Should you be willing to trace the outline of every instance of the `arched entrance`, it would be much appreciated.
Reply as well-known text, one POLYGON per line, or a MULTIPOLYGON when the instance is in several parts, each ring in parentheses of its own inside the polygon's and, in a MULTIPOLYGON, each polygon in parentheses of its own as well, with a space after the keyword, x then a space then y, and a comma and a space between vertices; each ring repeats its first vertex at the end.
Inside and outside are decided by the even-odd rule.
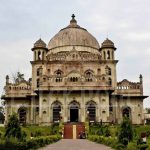
POLYGON ((93 101, 89 101, 86 105, 88 118, 90 122, 95 122, 96 120, 96 103, 93 101))
POLYGON ((73 101, 69 104, 70 112, 70 122, 78 122, 79 120, 79 103, 75 101, 73 101))
POLYGON ((24 124, 22 125, 26 124, 26 117, 27 111, 26 113, 26 108, 22 107, 18 109, 19 116, 19 120, 20 124, 24 124))
POLYGON ((52 105, 52 109, 53 113, 52 111, 53 115, 53 122, 59 122, 61 115, 60 117, 61 113, 60 115, 61 109, 61 103, 59 101, 55 101, 52 105))
POLYGON ((124 107, 122 111, 122 115, 123 117, 127 117, 131 119, 131 108, 129 107, 124 107))

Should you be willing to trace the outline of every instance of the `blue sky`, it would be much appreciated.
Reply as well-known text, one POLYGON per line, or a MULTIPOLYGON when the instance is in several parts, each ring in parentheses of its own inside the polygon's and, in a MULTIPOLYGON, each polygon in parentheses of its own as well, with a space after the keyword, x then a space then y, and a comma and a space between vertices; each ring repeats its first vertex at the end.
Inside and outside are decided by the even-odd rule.
MULTIPOLYGON (((35 41, 41 37, 46 43, 62 28, 69 24, 71 14, 74 13, 79 25, 85 28, 96 37, 100 44, 108 36, 115 44, 117 48, 116 57, 119 61, 117 68, 117 75, 118 81, 127 78, 128 80, 138 82, 140 73, 144 76, 144 92, 146 96, 150 94, 150 21, 150 0, 128 0, 124 1, 116 0, 64 0, 60 1, 56 0, 8 0, 10 1, 0 0, 0 66, 1 70, 0 79, 0 93, 3 93, 3 87, 5 83, 5 75, 7 74, 11 75, 17 71, 20 71, 25 74, 26 78, 31 77, 31 67, 30 62, 32 59, 32 53, 31 49, 35 41)), ((144 107, 150 107, 150 97, 144 101, 144 107)))

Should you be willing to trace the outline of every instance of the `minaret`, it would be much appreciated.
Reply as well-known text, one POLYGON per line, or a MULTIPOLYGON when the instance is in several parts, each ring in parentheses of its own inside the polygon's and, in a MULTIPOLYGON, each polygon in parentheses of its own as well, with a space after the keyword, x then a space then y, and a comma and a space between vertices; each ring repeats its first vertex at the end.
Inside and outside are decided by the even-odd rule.
POLYGON ((140 74, 139 78, 140 82, 140 90, 142 96, 143 94, 143 76, 140 74))
POLYGON ((48 50, 46 46, 46 44, 41 38, 34 43, 34 47, 32 49, 33 53, 34 51, 34 56, 33 60, 36 61, 46 60, 46 53, 48 50))
POLYGON ((6 85, 9 84, 9 77, 10 76, 6 75, 6 85))
POLYGON ((115 59, 114 54, 115 49, 116 51, 116 47, 115 47, 113 42, 107 38, 106 39, 102 44, 100 49, 102 57, 102 60, 114 60, 115 59))

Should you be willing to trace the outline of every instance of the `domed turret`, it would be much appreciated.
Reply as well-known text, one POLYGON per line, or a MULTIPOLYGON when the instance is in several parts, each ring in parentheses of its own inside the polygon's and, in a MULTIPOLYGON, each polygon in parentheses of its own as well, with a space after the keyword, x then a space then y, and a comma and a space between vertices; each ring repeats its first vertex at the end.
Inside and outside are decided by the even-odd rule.
POLYGON ((46 44, 41 38, 34 43, 34 48, 46 48, 46 44))
POLYGON ((106 39, 102 44, 101 49, 104 48, 114 48, 116 51, 116 46, 115 48, 114 44, 110 39, 106 38, 106 39))
POLYGON ((90 52, 93 51, 98 53, 100 47, 98 42, 87 30, 83 28, 78 25, 74 15, 72 15, 72 18, 69 25, 66 27, 60 30, 50 41, 48 45, 49 52, 50 51, 54 53, 60 52, 60 48, 61 46, 61 51, 69 51, 72 49, 72 46, 76 46, 76 49, 80 51, 80 50, 82 51, 86 50, 90 52))
POLYGON ((34 43, 34 48, 33 46, 32 51, 34 51, 34 61, 43 60, 47 59, 46 58, 46 53, 48 49, 47 50, 46 44, 41 38, 34 43))
POLYGON ((102 44, 100 49, 101 51, 103 61, 104 60, 114 60, 114 50, 116 50, 116 48, 114 44, 110 39, 106 38, 106 39, 102 44))

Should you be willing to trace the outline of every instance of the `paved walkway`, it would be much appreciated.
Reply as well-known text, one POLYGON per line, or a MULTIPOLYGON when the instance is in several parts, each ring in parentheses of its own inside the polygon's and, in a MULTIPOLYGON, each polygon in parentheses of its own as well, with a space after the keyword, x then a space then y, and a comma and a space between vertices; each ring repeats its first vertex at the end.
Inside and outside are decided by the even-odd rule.
POLYGON ((112 150, 112 149, 108 147, 101 144, 98 144, 87 140, 79 139, 74 140, 70 139, 72 140, 68 139, 63 139, 53 144, 47 146, 43 148, 38 149, 41 150, 112 150))

